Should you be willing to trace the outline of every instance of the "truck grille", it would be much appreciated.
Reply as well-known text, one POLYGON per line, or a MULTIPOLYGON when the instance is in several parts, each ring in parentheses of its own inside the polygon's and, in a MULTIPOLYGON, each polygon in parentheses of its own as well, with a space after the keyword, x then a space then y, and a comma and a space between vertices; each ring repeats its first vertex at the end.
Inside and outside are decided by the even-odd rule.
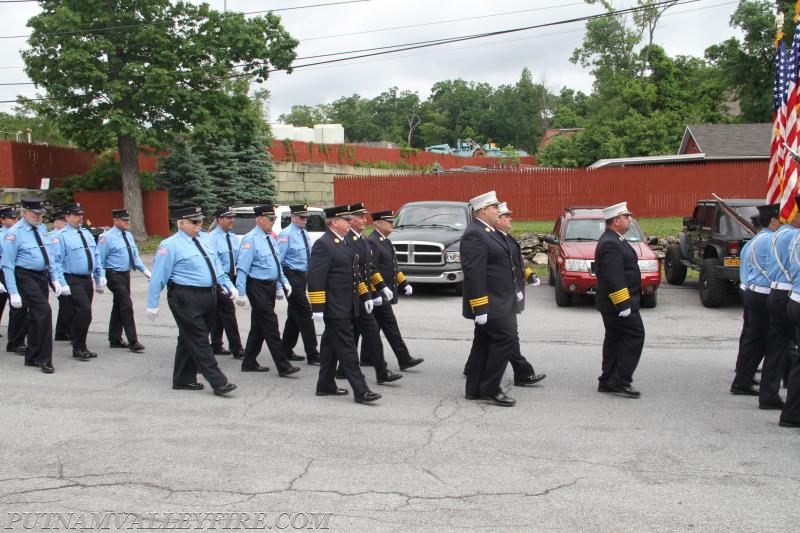
POLYGON ((438 243, 405 241, 392 241, 399 265, 442 265, 445 263, 443 254, 444 246, 438 243))

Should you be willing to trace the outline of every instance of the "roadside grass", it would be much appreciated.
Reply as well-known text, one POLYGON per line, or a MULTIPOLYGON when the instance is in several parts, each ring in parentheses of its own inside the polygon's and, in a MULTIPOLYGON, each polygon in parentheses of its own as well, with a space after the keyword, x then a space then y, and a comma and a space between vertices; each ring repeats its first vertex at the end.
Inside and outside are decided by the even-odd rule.
MULTIPOLYGON (((668 217, 664 218, 648 218, 636 219, 646 236, 654 236, 663 237, 672 236, 676 237, 680 232, 682 228, 682 217, 668 217)), ((517 236, 521 234, 530 232, 542 234, 551 234, 554 226, 554 221, 549 220, 545 221, 514 220, 512 233, 517 236)))

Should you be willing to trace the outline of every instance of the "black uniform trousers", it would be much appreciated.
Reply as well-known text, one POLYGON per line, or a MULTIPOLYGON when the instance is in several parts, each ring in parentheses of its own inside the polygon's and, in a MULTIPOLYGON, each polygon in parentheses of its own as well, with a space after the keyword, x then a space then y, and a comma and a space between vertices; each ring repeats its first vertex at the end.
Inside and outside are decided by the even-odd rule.
POLYGON ((790 291, 773 289, 767 297, 767 309, 769 317, 769 330, 767 338, 766 351, 762 368, 759 395, 759 404, 777 403, 781 400, 779 393, 781 380, 783 379, 789 348, 794 336, 794 328, 787 314, 790 291))
POLYGON ((602 357, 602 373, 598 380, 601 384, 610 386, 625 387, 630 386, 633 380, 633 374, 639 362, 645 339, 645 330, 639 311, 632 311, 628 317, 620 317, 618 312, 601 312, 605 329, 602 357))
POLYGON ((106 270, 107 286, 113 295, 113 303, 109 323, 108 338, 111 343, 117 343, 122 341, 122 334, 124 330, 128 343, 131 344, 138 342, 138 338, 134 318, 133 306, 130 294, 130 271, 122 271, 106 270))
POLYGON ((514 348, 516 331, 515 326, 515 315, 495 319, 489 318, 484 325, 475 325, 473 342, 475 350, 473 362, 466 384, 466 395, 477 396, 493 396, 503 391, 500 386, 502 378, 514 348))
POLYGON ((27 322, 27 328, 28 348, 25 355, 25 361, 41 364, 46 363, 52 364, 53 336, 52 327, 52 311, 48 300, 49 282, 49 275, 47 271, 36 271, 15 267, 15 278, 19 294, 23 302, 27 304, 29 314, 27 322))
POLYGON ((354 319, 354 345, 358 346, 358 337, 361 336, 361 356, 362 360, 370 362, 374 367, 378 379, 382 378, 387 371, 387 364, 385 360, 383 345, 380 335, 380 330, 377 322, 372 313, 363 313, 354 319))
MULTIPOLYGON (((15 308, 9 305, 8 335, 7 344, 7 351, 13 351, 17 348, 25 345, 25 340, 27 332, 27 318, 28 312, 27 303, 23 300, 21 308, 15 308)), ((2 294, 2 305, 5 306, 5 302, 8 298, 8 293, 2 294)), ((5 286, 5 281, 4 272, 0 271, 0 280, 5 286)))
MULTIPOLYGON (((781 421, 787 422, 800 423, 800 359, 794 351, 790 352, 791 365, 787 387, 786 400, 780 418, 781 421)), ((794 339, 800 346, 800 303, 790 299, 788 305, 787 314, 792 322, 794 329, 794 339)))
POLYGON ((70 288, 71 295, 67 297, 73 310, 73 318, 70 326, 69 333, 72 343, 73 351, 87 351, 87 346, 86 341, 89 329, 92 319, 92 304, 94 292, 94 287, 90 275, 76 275, 65 273, 64 276, 67 283, 70 288))
POLYGON ((178 333, 173 374, 173 385, 183 385, 196 383, 198 370, 213 388, 218 388, 227 383, 227 378, 219 367, 209 342, 209 330, 213 323, 216 312, 216 287, 192 287, 169 283, 167 295, 168 304, 178 327, 178 333))
MULTIPOLYGON (((215 322, 211 331, 211 344, 212 348, 215 353, 220 352, 223 348, 223 342, 222 338, 223 332, 226 334, 230 351, 235 354, 242 350, 242 343, 236 316, 235 304, 229 295, 218 292, 217 297, 217 312, 215 322)), ((235 285, 236 281, 234 276, 230 281, 235 285)))
POLYGON ((767 309, 767 295, 749 290, 744 293, 744 304, 746 308, 746 322, 743 336, 740 340, 740 347, 735 369, 735 375, 732 385, 742 387, 751 387, 757 369, 765 353, 765 349, 769 332, 769 315, 767 309))
POLYGON ((353 319, 330 319, 324 316, 325 329, 322 336, 320 346, 320 368, 316 391, 332 393, 336 391, 337 387, 335 379, 337 359, 345 375, 353 390, 354 396, 359 397, 369 390, 364 376, 357 363, 358 354, 354 338, 354 328, 353 319))
MULTIPOLYGON (((396 317, 393 311, 393 306, 388 302, 384 301, 382 305, 375 307, 372 313, 380 329, 388 342, 401 366, 409 362, 412 358, 400 332, 396 317)), ((362 343, 362 360, 364 357, 364 346, 362 343)))
POLYGON ((56 319, 54 333, 57 340, 65 340, 69 338, 74 315, 74 310, 70 296, 63 295, 58 297, 58 310, 56 319))
POLYGON ((285 268, 284 273, 292 288, 292 294, 288 297, 287 316, 284 326, 282 343, 285 353, 291 352, 297 344, 298 338, 301 335, 306 356, 313 360, 319 357, 315 326, 312 316, 312 309, 307 295, 306 282, 306 272, 285 268))
MULTIPOLYGON (((517 317, 514 316, 515 337, 514 349, 510 358, 509 363, 512 368, 514 379, 516 381, 531 377, 535 374, 533 366, 521 353, 520 340, 519 342, 517 317)), ((469 376, 475 367, 477 355, 476 350, 477 342, 474 338, 468 359, 464 369, 464 375, 469 376)))
POLYGON ((242 368, 252 368, 258 365, 257 358, 265 341, 279 372, 284 372, 292 366, 283 349, 280 336, 278 318, 274 310, 275 306, 277 283, 273 281, 259 280, 248 276, 246 292, 251 306, 251 328, 246 341, 244 357, 242 363, 242 368))

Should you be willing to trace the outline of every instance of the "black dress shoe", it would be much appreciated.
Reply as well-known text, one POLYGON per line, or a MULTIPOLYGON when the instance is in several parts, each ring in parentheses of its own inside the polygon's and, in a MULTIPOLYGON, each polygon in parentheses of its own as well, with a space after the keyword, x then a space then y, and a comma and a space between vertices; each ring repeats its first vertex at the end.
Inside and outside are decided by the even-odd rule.
POLYGON ((287 369, 287 370, 283 371, 279 371, 279 373, 278 373, 280 377, 287 377, 292 375, 300 371, 299 367, 292 366, 287 369))
POLYGON ((24 355, 27 351, 27 347, 26 345, 22 345, 16 346, 7 345, 6 351, 24 355))
POLYGON ((759 390, 753 386, 731 385, 730 389, 730 393, 734 395, 759 396, 759 390))
POLYGON ((226 383, 219 387, 214 389, 213 392, 215 395, 222 396, 227 394, 231 392, 238 387, 234 384, 230 383, 226 383))
POLYGON ((382 395, 375 393, 371 391, 367 391, 360 396, 356 396, 354 399, 356 403, 370 403, 380 399, 382 395))
POLYGON ((331 395, 340 396, 349 394, 349 393, 348 389, 342 388, 338 388, 334 391, 316 391, 316 395, 319 396, 327 396, 331 395))
POLYGON ((599 384, 598 382, 598 392, 605 393, 610 393, 617 392, 613 388, 604 383, 600 382, 599 384))
POLYGON ((67 335, 59 334, 54 336, 54 340, 57 341, 67 341, 72 340, 70 339, 72 338, 67 335))
POLYGON ((782 410, 785 404, 785 402, 779 399, 778 401, 765 403, 759 403, 759 409, 764 410, 782 410))
POLYGON ((269 371, 269 367, 263 366, 257 364, 257 365, 252 367, 248 367, 242 366, 241 369, 242 372, 267 372, 269 371))
POLYGON ((232 355, 232 353, 230 350, 224 349, 220 348, 222 349, 216 350, 214 350, 214 355, 218 355, 225 356, 232 355))
POLYGON ((245 354, 244 350, 240 348, 241 349, 235 350, 232 353, 233 358, 239 360, 244 359, 245 355, 245 354))
POLYGON ((40 366, 38 362, 34 361, 25 360, 24 362, 24 366, 36 367, 40 366))
POLYGON ((136 353, 140 353, 144 351, 146 347, 137 341, 135 342, 130 344, 128 348, 132 352, 136 353))
POLYGON ((504 393, 501 392, 494 395, 483 396, 483 399, 491 402, 496 405, 503 406, 511 406, 515 405, 516 401, 512 398, 508 396, 504 393))
POLYGON ((299 355, 293 352, 290 352, 287 356, 288 360, 293 361, 301 361, 305 360, 305 357, 299 355))
POLYGON ((546 374, 534 374, 534 375, 519 379, 514 379, 514 386, 532 386, 546 378, 546 374))
POLYGON ((189 390, 197 391, 205 389, 203 383, 191 383, 189 384, 173 384, 172 389, 175 390, 189 390))
POLYGON ((109 344, 111 348, 127 348, 129 347, 128 343, 125 342, 121 340, 116 340, 118 341, 110 341, 109 344))
POLYGON ((465 395, 465 399, 470 400, 479 400, 481 399, 481 395, 465 394, 465 395))
POLYGON ((48 374, 54 373, 54 368, 51 363, 47 362, 46 363, 42 363, 39 365, 42 372, 48 374))
POLYGON ((800 422, 795 422, 780 420, 779 422, 779 426, 783 427, 800 428, 800 422))
POLYGON ((641 393, 630 385, 626 386, 617 386, 607 385, 605 386, 613 390, 611 391, 624 397, 631 398, 641 398, 641 393))
POLYGON ((85 361, 89 361, 91 357, 89 352, 87 351, 74 351, 72 355, 75 359, 85 362, 85 361))
POLYGON ((403 377, 401 374, 392 372, 387 370, 384 374, 377 379, 378 384, 382 384, 389 383, 399 380, 403 377))
POLYGON ((416 366, 422 363, 425 360, 422 358, 413 358, 413 357, 404 363, 399 365, 400 370, 404 370, 403 371, 416 366))
POLYGON ((759 386, 760 384, 760 379, 755 379, 754 377, 751 381, 751 384, 755 386, 759 386))
POLYGON ((98 354, 94 352, 88 351, 90 359, 91 358, 97 358, 98 356, 98 354))
POLYGON ((315 358, 309 357, 306 360, 307 364, 309 365, 313 365, 318 366, 322 363, 320 363, 320 359, 319 357, 315 358))

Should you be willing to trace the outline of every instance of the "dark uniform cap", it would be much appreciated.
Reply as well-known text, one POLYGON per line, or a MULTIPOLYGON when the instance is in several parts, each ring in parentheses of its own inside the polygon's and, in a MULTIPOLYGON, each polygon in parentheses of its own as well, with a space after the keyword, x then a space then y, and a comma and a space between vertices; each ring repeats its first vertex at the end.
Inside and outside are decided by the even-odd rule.
POLYGON ((391 222, 395 221, 394 220, 394 214, 392 210, 388 210, 386 211, 382 211, 371 213, 371 216, 374 222, 380 220, 391 222))
POLYGON ((261 205, 253 207, 255 216, 275 216, 275 210, 273 205, 261 205))
POLYGON ((223 206, 225 207, 220 207, 215 210, 214 215, 215 218, 225 217, 230 216, 234 216, 234 213, 232 207, 228 206, 223 206))
POLYGON ((289 205, 289 208, 292 215, 298 215, 303 216, 308 215, 308 204, 296 204, 294 205, 289 205))
POLYGON ((39 198, 22 198, 21 201, 22 208, 33 211, 38 214, 42 214, 44 210, 43 203, 44 203, 43 199, 39 198))
POLYGON ((349 219, 351 214, 349 204, 345 204, 341 205, 327 208, 324 209, 325 217, 328 218, 340 217, 349 219))
POLYGON ((115 218, 123 220, 130 220, 130 214, 128 210, 123 208, 124 209, 113 209, 111 213, 112 213, 112 218, 115 218))
POLYGON ((203 220, 204 218, 201 207, 197 206, 188 207, 176 209, 174 213, 177 220, 203 220))
POLYGON ((65 214, 83 214, 84 211, 80 203, 70 203, 65 206, 63 210, 65 214))
POLYGON ((762 205, 757 207, 759 214, 760 219, 764 222, 768 223, 771 218, 778 218, 780 211, 780 204, 777 203, 773 204, 762 205))
POLYGON ((53 221, 58 220, 65 220, 66 213, 62 210, 58 210, 60 211, 55 211, 52 215, 52 219, 53 221))
POLYGON ((359 203, 354 203, 349 205, 350 213, 354 215, 356 214, 360 215, 368 213, 367 212, 363 202, 357 202, 359 203))
POLYGON ((1 209, 0 210, 0 218, 17 218, 17 214, 15 209, 12 207, 5 207, 1 209))
POLYGON ((752 215, 750 218, 752 224, 756 226, 761 226, 759 215, 752 215))

